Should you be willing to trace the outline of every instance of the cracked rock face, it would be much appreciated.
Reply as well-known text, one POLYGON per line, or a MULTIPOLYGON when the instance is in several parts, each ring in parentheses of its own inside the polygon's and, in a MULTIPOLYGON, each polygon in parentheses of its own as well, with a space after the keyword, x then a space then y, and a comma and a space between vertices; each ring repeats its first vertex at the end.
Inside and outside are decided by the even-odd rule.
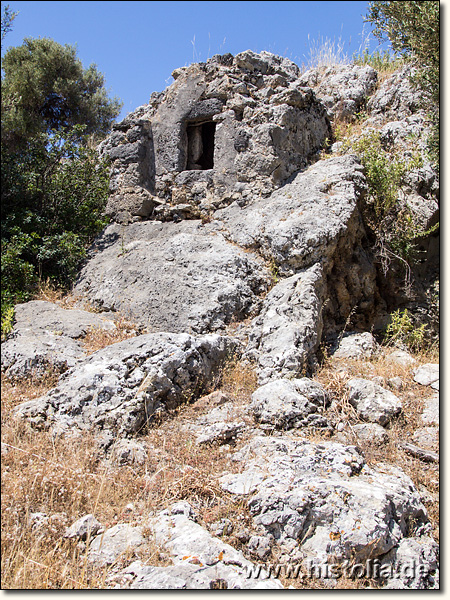
POLYGON ((148 217, 166 220, 181 212, 199 217, 238 198, 269 193, 306 164, 332 134, 324 106, 317 101, 311 90, 302 86, 298 81, 299 69, 291 60, 263 52, 259 54, 248 51, 235 55, 216 56, 205 62, 173 71, 175 82, 160 94, 152 94, 149 104, 138 108, 113 128, 113 132, 101 145, 101 151, 112 160, 111 194, 106 211, 118 222, 128 222, 134 218, 148 217))
POLYGON ((201 391, 203 386, 210 382, 235 348, 235 343, 229 338, 212 335, 197 338, 184 334, 147 334, 112 345, 91 355, 61 377, 56 387, 43 397, 19 405, 16 410, 18 415, 26 418, 36 426, 52 428, 55 432, 92 430, 105 434, 104 445, 109 446, 115 436, 125 436, 137 433, 160 411, 173 408, 201 391))
POLYGON ((359 562, 383 555, 396 546, 407 536, 413 523, 417 527, 427 521, 426 511, 410 479, 399 469, 386 465, 370 468, 355 447, 332 442, 314 443, 285 435, 281 437, 255 437, 235 457, 244 469, 241 473, 225 475, 219 483, 231 493, 249 495, 248 504, 255 524, 264 536, 277 541, 291 559, 310 559, 313 564, 338 563, 351 558, 359 562), (244 479, 253 482, 246 486, 242 485, 244 479))
POLYGON ((131 224, 125 228, 115 224, 109 226, 97 241, 91 252, 90 259, 81 272, 74 292, 88 297, 91 302, 106 310, 118 310, 152 331, 203 333, 221 330, 233 319, 240 321, 256 310, 260 303, 259 295, 268 289, 271 279, 270 273, 261 258, 227 242, 222 235, 197 221, 185 221, 178 224, 151 222, 131 224))

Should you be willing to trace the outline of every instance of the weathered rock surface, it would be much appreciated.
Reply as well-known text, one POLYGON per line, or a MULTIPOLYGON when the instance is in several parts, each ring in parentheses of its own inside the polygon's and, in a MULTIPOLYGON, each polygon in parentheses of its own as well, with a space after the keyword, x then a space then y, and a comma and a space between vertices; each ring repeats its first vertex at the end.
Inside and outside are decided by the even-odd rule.
POLYGON ((253 568, 253 564, 244 557, 242 553, 215 537, 194 521, 192 517, 184 511, 167 509, 150 519, 148 524, 156 543, 162 545, 170 552, 174 565, 166 567, 148 567, 137 561, 125 569, 124 574, 130 574, 135 578, 127 587, 134 589, 214 589, 220 583, 222 589, 284 589, 279 580, 269 579, 261 580, 248 578, 246 573, 253 568))
POLYGON ((422 385, 431 387, 434 389, 439 390, 439 364, 433 363, 429 363, 419 366, 414 372, 414 381, 422 385))
POLYGON ((424 535, 420 537, 406 538, 402 539, 398 547, 390 551, 383 560, 382 564, 386 570, 386 574, 393 573, 384 589, 439 589, 439 546, 430 536, 424 535))
POLYGON ((17 414, 29 420, 36 426, 51 426, 55 431, 78 430, 106 431, 105 445, 111 443, 114 436, 126 436, 140 431, 157 413, 165 408, 173 408, 201 391, 203 386, 209 383, 236 347, 232 339, 212 334, 198 338, 185 334, 172 334, 161 333, 144 335, 117 343, 91 355, 61 377, 57 387, 41 398, 17 406, 17 414))
POLYGON ((364 108, 368 98, 375 90, 378 80, 377 72, 371 66, 345 65, 334 65, 327 67, 314 68, 307 71, 299 78, 301 85, 311 87, 319 99, 324 103, 327 108, 330 119, 351 120, 357 112, 364 108))
POLYGON ((390 391, 371 381, 359 378, 355 378, 350 380, 347 384, 349 391, 349 401, 355 408, 359 416, 365 420, 382 425, 387 424, 390 420, 401 412, 402 408, 401 400, 390 391))
POLYGON ((352 333, 344 334, 336 350, 333 354, 334 358, 349 358, 354 359, 369 358, 376 352, 377 346, 376 342, 372 334, 368 332, 362 333, 352 333))
POLYGON ((79 519, 68 528, 66 530, 63 536, 70 539, 72 538, 76 538, 84 541, 88 538, 92 539, 98 532, 102 527, 99 521, 98 521, 93 514, 89 514, 79 519))
POLYGON ((367 104, 367 110, 372 116, 374 121, 377 116, 379 120, 390 121, 397 121, 405 118, 418 111, 422 103, 422 99, 420 90, 414 88, 411 84, 409 78, 415 71, 409 66, 405 66, 383 82, 369 100, 367 104))
POLYGON ((439 426, 439 416, 440 412, 439 399, 439 394, 437 393, 431 396, 424 401, 425 406, 421 416, 422 422, 426 425, 434 425, 439 426))
POLYGON ((174 71, 175 82, 160 94, 152 94, 149 104, 138 108, 113 128, 113 133, 101 144, 101 151, 112 159, 111 195, 106 211, 118 221, 128 222, 134 218, 150 217, 163 220, 199 216, 238 199, 269 193, 306 164, 330 135, 330 127, 324 106, 318 101, 310 89, 302 88, 297 79, 300 70, 291 60, 265 52, 258 54, 247 51, 234 56, 216 56, 201 64, 196 64, 174 71))
POLYGON ((122 555, 129 551, 145 544, 146 540, 143 534, 143 528, 140 526, 133 526, 126 523, 122 523, 116 525, 94 538, 91 542, 89 547, 88 558, 89 562, 94 563, 98 567, 112 564, 122 555))
POLYGON ((388 441, 389 437, 386 431, 382 426, 375 423, 362 423, 351 426, 352 431, 356 436, 360 440, 366 443, 378 445, 382 445, 388 441))
POLYGON ((417 429, 414 433, 412 437, 412 441, 422 448, 428 450, 435 451, 439 449, 439 431, 438 427, 427 426, 417 429))
POLYGON ((273 259, 281 274, 287 276, 295 274, 298 270, 311 266, 321 260, 330 260, 336 251, 339 240, 343 235, 351 246, 360 240, 363 235, 362 223, 357 208, 357 201, 366 191, 366 184, 362 167, 356 157, 348 155, 320 161, 295 176, 292 180, 267 198, 256 199, 244 206, 240 206, 237 202, 224 209, 216 211, 213 217, 221 223, 226 235, 242 247, 257 248, 268 259, 273 259))
POLYGON ((75 287, 75 293, 88 297, 91 302, 106 310, 118 310, 153 331, 205 333, 222 329, 233 319, 241 320, 256 310, 260 303, 259 295, 267 289, 271 280, 270 273, 260 258, 228 243, 222 235, 197 221, 187 221, 178 224, 154 222, 136 223, 124 228, 116 224, 109 226, 93 247, 90 260, 82 270, 75 287))
MULTIPOLYGON (((322 316, 327 329, 332 329, 338 323, 343 325, 353 308, 357 305, 359 309, 355 324, 363 326, 365 319, 371 319, 378 296, 374 267, 363 249, 364 230, 358 206, 366 192, 366 185, 361 166, 356 157, 348 155, 320 161, 294 177, 292 181, 273 193, 269 198, 256 199, 243 206, 236 202, 226 208, 215 212, 213 225, 218 221, 225 236, 241 246, 256 250, 274 265, 279 275, 289 277, 315 266, 324 273, 321 282, 318 271, 313 270, 315 287, 323 290, 319 297, 319 303, 328 300, 322 316)), ((281 299, 294 293, 283 289, 289 286, 288 282, 282 286, 281 299)), ((320 330, 320 321, 315 330, 320 330)), ((314 316, 310 313, 307 320, 314 316)), ((308 302, 314 302, 314 297, 308 302)))
POLYGON ((263 384, 270 380, 301 372, 304 367, 310 367, 314 364, 316 352, 320 344, 322 332, 322 306, 324 295, 324 280, 322 266, 318 264, 280 282, 265 296, 260 313, 252 322, 248 331, 248 342, 245 356, 256 363, 259 373, 258 382, 263 384))
POLYGON ((27 303, 15 305, 15 324, 11 333, 1 347, 1 364, 2 370, 11 379, 25 378, 33 374, 38 376, 44 374, 50 367, 60 372, 75 365, 77 360, 85 356, 85 352, 81 342, 90 328, 95 329, 115 330, 116 326, 113 320, 107 316, 77 309, 65 309, 53 303, 44 301, 31 301, 27 303))
POLYGON ((272 381, 258 388, 252 395, 250 409, 257 421, 264 424, 269 424, 277 428, 286 429, 297 427, 312 426, 322 427, 327 425, 327 420, 321 415, 327 404, 327 395, 323 387, 318 383, 306 378, 299 379, 281 379, 272 381))
POLYGON ((426 511, 410 479, 399 469, 386 465, 370 468, 354 446, 346 446, 332 442, 315 443, 284 435, 280 437, 255 437, 235 457, 244 470, 240 473, 225 475, 220 481, 224 488, 232 493, 249 494, 248 503, 255 524, 265 538, 276 540, 292 560, 309 559, 315 564, 338 563, 350 558, 357 562, 381 556, 398 545, 410 532, 412 522, 416 528, 427 521, 426 511), (254 481, 245 491, 239 483, 245 477, 254 481))

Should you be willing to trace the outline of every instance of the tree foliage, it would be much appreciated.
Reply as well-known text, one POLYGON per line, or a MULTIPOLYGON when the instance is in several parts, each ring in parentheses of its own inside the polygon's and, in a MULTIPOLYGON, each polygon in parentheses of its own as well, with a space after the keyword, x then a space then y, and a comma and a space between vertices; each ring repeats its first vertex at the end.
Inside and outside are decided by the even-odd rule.
POLYGON ((99 159, 95 150, 79 144, 80 126, 71 132, 64 130, 50 134, 41 134, 28 144, 27 150, 14 153, 2 150, 2 212, 1 227, 2 249, 2 300, 6 305, 28 299, 37 281, 42 278, 49 278, 59 285, 67 286, 74 278, 87 246, 106 223, 103 211, 107 199, 109 182, 107 163, 99 159))
POLYGON ((1 18, 1 38, 2 43, 7 33, 12 30, 12 24, 18 13, 19 12, 12 12, 8 4, 3 8, 3 12, 1 18))
POLYGON ((423 92, 424 96, 424 105, 428 112, 433 128, 430 140, 430 148, 434 162, 438 167, 439 147, 439 99, 440 89, 439 85, 440 67, 440 2, 433 0, 426 1, 381 1, 369 2, 369 10, 367 19, 374 27, 374 35, 381 41, 390 41, 394 51, 411 59, 418 72, 414 80, 423 92))
POLYGON ((16 149, 38 134, 72 128, 76 125, 85 125, 85 134, 105 135, 119 112, 122 104, 116 99, 109 99, 104 84, 104 77, 93 64, 84 70, 82 63, 76 56, 76 49, 69 45, 63 46, 48 38, 25 38, 22 45, 8 49, 2 61, 2 67, 4 74, 2 81, 2 143, 12 149, 16 149))
POLYGON ((103 77, 93 65, 84 70, 73 47, 60 45, 49 39, 25 39, 23 45, 8 50, 2 62, 4 73, 2 81, 1 192, 1 246, 2 322, 11 324, 11 312, 13 304, 31 299, 39 281, 50 279, 55 286, 67 288, 75 277, 88 245, 105 225, 104 208, 108 197, 109 171, 107 163, 100 158, 92 142, 107 133, 120 108, 118 99, 108 99, 103 77))

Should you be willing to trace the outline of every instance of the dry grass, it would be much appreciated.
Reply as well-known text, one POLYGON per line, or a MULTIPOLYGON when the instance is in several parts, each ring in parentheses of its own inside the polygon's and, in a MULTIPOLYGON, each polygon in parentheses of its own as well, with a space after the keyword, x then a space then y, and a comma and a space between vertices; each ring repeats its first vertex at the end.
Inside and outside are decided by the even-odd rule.
MULTIPOLYGON (((49 432, 33 430, 26 422, 13 418, 13 408, 21 402, 41 396, 57 383, 57 375, 51 374, 47 378, 16 384, 4 380, 2 384, 2 532, 2 580, 4 589, 98 589, 107 586, 106 569, 92 569, 87 562, 84 545, 62 538, 65 528, 85 514, 92 513, 105 528, 124 522, 142 524, 148 515, 165 508, 179 499, 188 499, 198 513, 200 522, 206 525, 225 517, 238 521, 245 512, 243 504, 222 490, 217 481, 218 476, 236 467, 230 464, 228 451, 219 446, 197 446, 192 433, 182 428, 192 417, 192 407, 186 404, 141 439, 149 452, 145 463, 118 467, 98 454, 98 447, 90 435, 54 438, 49 432), (32 513, 42 513, 46 515, 40 525, 33 522, 32 513), (130 500, 134 508, 129 509, 130 500)), ((239 369, 235 363, 225 374, 227 385, 234 398, 240 399, 256 385, 249 369, 239 369)), ((162 550, 149 541, 149 547, 145 547, 145 563, 159 565, 168 558, 162 550)))
MULTIPOLYGON (((252 530, 252 520, 245 501, 223 491, 217 480, 225 472, 235 471, 242 466, 230 460, 231 453, 245 442, 244 438, 238 440, 235 447, 195 444, 195 436, 187 427, 197 417, 211 408, 206 402, 199 413, 194 404, 186 403, 140 439, 148 450, 144 464, 132 464, 119 467, 99 454, 91 436, 54 438, 47 432, 33 430, 27 423, 13 418, 12 410, 19 403, 39 396, 55 385, 57 374, 50 374, 46 377, 20 384, 2 383, 2 532, 2 580, 4 589, 102 589, 111 584, 111 569, 92 569, 88 562, 85 545, 62 538, 64 529, 85 514, 93 513, 105 528, 121 522, 145 525, 146 518, 180 499, 187 499, 197 512, 200 523, 207 527, 220 519, 229 518, 235 525, 235 531, 223 536, 225 541, 246 552, 246 548, 235 534, 240 527, 252 530), (40 524, 29 516, 42 511, 47 516, 40 524)), ((350 377, 382 377, 386 382, 393 377, 401 377, 404 387, 396 394, 402 397, 404 408, 402 416, 389 425, 389 443, 382 446, 358 443, 370 465, 385 462, 401 467, 419 488, 435 496, 436 500, 426 504, 433 527, 433 535, 438 539, 438 468, 411 457, 398 447, 399 440, 408 440, 418 426, 424 398, 430 391, 414 383, 409 369, 388 362, 383 355, 369 360, 353 361, 326 360, 316 377, 326 388, 334 400, 328 415, 331 421, 339 419, 353 425, 358 419, 349 403, 345 385, 350 377)), ((223 372, 220 387, 231 399, 237 411, 249 404, 252 392, 258 387, 255 373, 250 366, 234 360, 223 372)), ((154 565, 169 564, 169 555, 149 538, 147 545, 132 556, 121 557, 113 573, 136 557, 154 565)), ((323 589, 324 583, 317 580, 286 579, 283 583, 298 589, 323 589)), ((374 583, 367 580, 339 580, 335 589, 362 589, 374 583)), ((418 356, 418 363, 431 362, 436 357, 418 356)), ((103 339, 96 331, 93 347, 103 339)), ((316 431, 311 436, 320 439, 321 433, 316 431)))
POLYGON ((82 341, 85 350, 87 354, 91 354, 110 345, 136 336, 145 332, 139 326, 120 315, 115 321, 115 329, 111 330, 106 330, 99 327, 90 327, 82 341))

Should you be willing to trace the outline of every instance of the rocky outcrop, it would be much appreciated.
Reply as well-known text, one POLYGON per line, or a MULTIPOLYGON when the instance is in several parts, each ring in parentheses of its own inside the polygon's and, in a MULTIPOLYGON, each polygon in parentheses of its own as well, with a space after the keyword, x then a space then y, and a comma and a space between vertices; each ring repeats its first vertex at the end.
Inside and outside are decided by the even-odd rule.
POLYGON ((51 369, 62 372, 75 365, 77 361, 85 356, 85 350, 82 344, 82 340, 90 329, 100 329, 111 331, 117 329, 112 315, 101 315, 77 309, 65 309, 53 303, 45 301, 32 301, 27 303, 16 305, 15 310, 15 325, 7 340, 2 344, 1 359, 1 370, 11 379, 21 379, 32 376, 41 376, 51 369))
MULTIPOLYGON (((163 546, 170 553, 173 565, 164 567, 146 566, 140 561, 135 561, 119 573, 115 579, 127 583, 116 587, 133 589, 283 589, 283 585, 276 579, 266 579, 264 569, 261 579, 247 577, 256 567, 242 553, 213 535, 196 522, 194 513, 188 503, 183 501, 177 503, 170 508, 149 519, 147 525, 156 544, 163 546)), ((92 542, 89 552, 89 560, 102 563, 106 560, 110 562, 132 545, 143 544, 142 527, 122 526, 122 530, 118 531, 119 525, 107 531, 92 542), (123 539, 124 527, 126 527, 127 539, 123 539), (116 539, 119 533, 123 534, 120 539, 116 539)))
POLYGON ((55 432, 74 431, 92 431, 99 436, 102 445, 108 447, 115 438, 138 433, 162 411, 173 408, 195 397, 212 381, 214 376, 237 347, 231 339, 214 335, 195 338, 186 334, 161 334, 144 335, 118 343, 96 352, 79 363, 60 378, 58 385, 45 396, 19 405, 17 414, 26 418, 38 427, 51 427, 55 432))
POLYGON ((366 108, 367 101, 376 88, 378 81, 378 74, 373 68, 367 65, 363 66, 353 65, 335 65, 327 67, 321 67, 308 70, 299 78, 300 83, 313 89, 316 95, 324 104, 327 108, 330 119, 346 121, 351 121, 358 112, 366 108))
POLYGON ((258 54, 248 51, 237 55, 216 56, 205 62, 173 71, 175 82, 160 94, 152 94, 149 104, 138 108, 113 128, 113 132, 101 146, 101 151, 112 160, 111 195, 106 211, 119 222, 128 222, 134 218, 150 217, 165 220, 184 213, 198 217, 238 199, 249 199, 255 195, 269 193, 306 164, 330 135, 330 126, 323 105, 318 102, 310 89, 301 87, 297 79, 300 69, 288 59, 265 52, 258 54))
MULTIPOLYGON (((162 449, 138 437, 162 415, 209 392, 231 358, 239 357, 256 368, 259 387, 243 402, 219 391, 202 397, 179 426, 190 452, 219 454, 221 466, 209 491, 215 497, 196 497, 199 506, 217 509, 216 522, 196 520, 194 508, 184 501, 163 510, 103 529, 91 514, 74 523, 65 536, 85 544, 91 569, 109 568, 111 587, 137 589, 282 589, 277 579, 248 577, 256 562, 277 559, 283 564, 343 566, 376 559, 402 574, 375 578, 388 588, 410 589, 438 587, 438 556, 425 506, 426 497, 400 468, 367 460, 392 444, 436 469, 439 419, 439 394, 425 398, 411 444, 396 441, 396 418, 410 407, 402 394, 403 387, 418 384, 439 391, 438 364, 423 365, 404 375, 417 364, 410 354, 397 349, 385 359, 394 376, 379 377, 369 359, 381 350, 369 330, 389 309, 381 293, 388 289, 372 256, 361 213, 369 191, 362 165, 353 154, 340 155, 337 144, 327 159, 317 154, 331 138, 330 119, 352 122, 362 110, 371 111, 364 132, 378 130, 383 147, 410 152, 410 134, 416 135, 421 153, 427 127, 405 70, 377 84, 377 73, 369 67, 343 66, 312 70, 300 76, 299 68, 286 58, 247 51, 234 57, 226 55, 174 71, 174 83, 123 120, 100 146, 100 152, 111 159, 111 191, 107 211, 113 221, 91 247, 74 289, 76 295, 89 300, 102 314, 65 310, 44 302, 18 306, 14 331, 2 348, 2 367, 12 378, 45 369, 51 363, 65 373, 46 395, 18 406, 15 413, 38 428, 50 428, 53 434, 93 432, 109 468, 133 470, 145 486, 159 471, 147 477, 147 468, 162 449), (117 310, 151 332, 110 346, 86 358, 81 343, 89 327, 114 328, 112 317, 117 310), (329 391, 311 379, 326 340, 331 356, 329 391), (143 559, 149 543, 161 545, 173 563, 167 566, 146 565, 143 559), (224 500, 247 505, 238 528, 222 511, 224 500), (401 569, 416 555, 423 568, 410 577, 401 569), (360 360, 365 374, 354 375, 360 360)), ((437 222, 437 178, 426 161, 406 182, 404 199, 425 228, 437 222)))
POLYGON ((427 520, 426 511, 410 479, 399 469, 386 465, 370 468, 355 447, 331 442, 316 443, 284 435, 279 437, 255 437, 234 457, 241 467, 241 473, 224 475, 220 481, 223 488, 231 493, 247 496, 247 502, 255 524, 264 538, 276 542, 292 561, 303 559, 313 564, 340 563, 346 560, 361 562, 383 556, 411 534, 411 524, 418 532, 427 520), (251 480, 253 485, 242 486, 244 480, 251 480))

